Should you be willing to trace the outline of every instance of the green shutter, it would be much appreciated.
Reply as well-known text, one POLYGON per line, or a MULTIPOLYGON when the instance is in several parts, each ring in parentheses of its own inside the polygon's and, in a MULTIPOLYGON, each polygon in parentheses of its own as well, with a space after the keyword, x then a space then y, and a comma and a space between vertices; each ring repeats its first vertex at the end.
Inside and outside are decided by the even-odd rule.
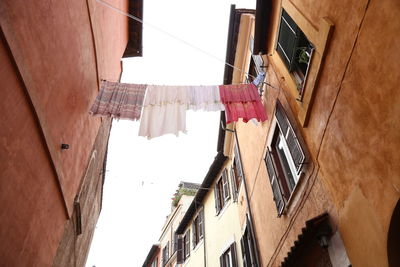
POLYGON ((278 217, 280 217, 281 216, 283 212, 285 207, 285 203, 278 179, 279 179, 275 169, 272 157, 270 152, 268 151, 267 151, 265 159, 268 174, 273 194, 273 199, 275 202, 278 213, 278 217))
POLYGON ((296 51, 298 45, 300 33, 301 31, 293 20, 283 8, 282 10, 281 18, 280 22, 278 39, 277 46, 277 51, 280 56, 284 62, 290 72, 293 70, 296 51))

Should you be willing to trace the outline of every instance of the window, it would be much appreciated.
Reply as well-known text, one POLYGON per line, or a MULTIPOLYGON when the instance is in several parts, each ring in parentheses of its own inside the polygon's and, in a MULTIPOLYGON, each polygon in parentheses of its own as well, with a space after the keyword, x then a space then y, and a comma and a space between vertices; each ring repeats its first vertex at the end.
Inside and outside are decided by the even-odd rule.
POLYGON ((236 201, 237 201, 237 197, 239 192, 240 187, 243 177, 243 173, 242 166, 241 162, 238 147, 236 143, 234 149, 234 155, 235 153, 233 164, 231 170, 231 175, 233 190, 233 200, 236 201))
POLYGON ((313 53, 314 47, 308 40, 305 35, 284 9, 282 9, 277 44, 276 49, 278 53, 295 80, 300 97, 303 93, 304 86, 308 71, 309 65, 313 53))
POLYGON ((220 266, 223 267, 237 267, 236 251, 235 242, 231 244, 231 245, 220 257, 220 266))
POLYGON ((172 253, 175 253, 177 250, 178 234, 177 236, 176 232, 174 232, 173 239, 173 249, 172 253))
POLYGON ((305 154, 294 131, 292 126, 289 121, 279 100, 277 103, 274 123, 271 128, 272 134, 271 141, 267 149, 265 160, 267 170, 273 193, 274 200, 278 211, 278 216, 282 215, 286 204, 290 197, 299 179, 305 159, 305 154))
POLYGON ((156 257, 153 261, 151 265, 151 267, 157 267, 158 265, 158 257, 156 257))
POLYGON ((228 170, 224 169, 222 176, 219 180, 215 186, 214 190, 215 198, 215 203, 217 214, 219 213, 228 201, 230 197, 230 193, 228 176, 227 171, 228 170))
POLYGON ((193 236, 192 240, 193 242, 193 247, 195 247, 203 238, 203 234, 204 230, 203 228, 204 222, 203 224, 204 216, 203 211, 202 209, 193 222, 193 228, 192 226, 193 236))
POLYGON ((184 260, 190 256, 190 230, 188 230, 185 235, 183 239, 184 249, 184 260))
POLYGON ((177 254, 177 263, 180 264, 184 263, 186 259, 190 256, 190 230, 191 229, 187 230, 184 236, 178 236, 177 247, 178 245, 177 254))
POLYGON ((166 265, 168 260, 169 260, 169 240, 163 249, 163 266, 165 266, 166 265))
POLYGON ((264 72, 264 68, 265 68, 263 59, 261 55, 254 54, 254 38, 251 36, 249 41, 250 49, 252 55, 251 55, 249 71, 249 74, 251 74, 254 76, 256 76, 261 73, 264 72))
POLYGON ((249 222, 248 217, 246 217, 246 228, 242 237, 240 241, 241 243, 242 256, 243 262, 243 266, 246 267, 256 267, 258 266, 257 261, 254 244, 254 240, 251 229, 251 226, 249 222))

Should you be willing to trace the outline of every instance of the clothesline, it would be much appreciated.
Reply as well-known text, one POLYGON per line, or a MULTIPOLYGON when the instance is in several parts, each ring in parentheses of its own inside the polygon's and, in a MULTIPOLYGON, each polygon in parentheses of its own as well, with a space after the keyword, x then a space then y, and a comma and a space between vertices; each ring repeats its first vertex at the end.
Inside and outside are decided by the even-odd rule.
POLYGON ((165 30, 159 27, 149 23, 139 18, 138 17, 126 12, 102 0, 96 0, 96 1, 105 6, 115 11, 144 25, 145 25, 149 26, 158 31, 163 33, 180 42, 202 53, 211 57, 240 72, 254 79, 256 78, 256 77, 247 72, 242 69, 237 67, 230 63, 216 56, 189 42, 177 36, 172 34, 165 30))
MULTIPOLYGON (((143 136, 149 139, 171 133, 178 136, 180 132, 186 133, 186 110, 220 111, 225 110, 226 120, 228 124, 241 118, 244 122, 254 119, 261 122, 267 120, 267 116, 259 95, 257 87, 254 83, 230 85, 190 86, 173 86, 151 85, 120 83, 107 81, 102 81, 100 91, 89 113, 93 115, 112 117, 120 119, 140 120, 139 136, 143 136)), ((255 82, 261 82, 264 78, 256 77, 255 82)))

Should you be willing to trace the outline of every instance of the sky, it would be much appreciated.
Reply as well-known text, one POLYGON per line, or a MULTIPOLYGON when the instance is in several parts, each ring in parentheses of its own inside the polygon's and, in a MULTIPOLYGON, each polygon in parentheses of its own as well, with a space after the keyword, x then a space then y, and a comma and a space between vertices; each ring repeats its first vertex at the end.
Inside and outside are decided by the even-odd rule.
MULTIPOLYGON (((86 267, 142 266, 152 244, 157 243, 165 220, 171 210, 171 199, 180 181, 201 183, 216 155, 219 120, 220 112, 187 111, 187 134, 167 135, 149 140, 138 136, 139 122, 122 120, 113 122, 109 143, 102 209, 96 228, 89 254, 86 267)), ((226 50, 230 5, 235 3, 237 8, 255 8, 255 0, 196 0, 148 0, 144 2, 143 57, 123 60, 122 82, 168 85, 222 85, 226 50), (170 34, 168 35, 149 26, 151 24, 170 34), (191 45, 182 42, 169 35, 180 38, 191 45), (207 52, 202 53, 199 49, 207 52)))

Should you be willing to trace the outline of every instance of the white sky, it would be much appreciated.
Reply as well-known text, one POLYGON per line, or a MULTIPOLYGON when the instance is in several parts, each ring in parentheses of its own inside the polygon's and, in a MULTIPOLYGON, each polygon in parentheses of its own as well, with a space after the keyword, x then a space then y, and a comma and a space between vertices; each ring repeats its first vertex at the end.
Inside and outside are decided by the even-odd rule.
MULTIPOLYGON (((157 243, 165 219, 170 211, 171 199, 180 181, 187 181, 201 183, 207 172, 216 154, 217 139, 219 122, 219 112, 195 112, 189 111, 187 115, 187 133, 179 136, 168 135, 150 140, 138 136, 139 122, 125 121, 114 121, 109 144, 107 171, 104 187, 103 209, 100 215, 86 265, 87 267, 142 266, 152 244, 157 243)), ((217 85, 223 82, 224 63, 145 25, 143 29, 143 57, 124 60, 123 82, 172 85, 217 85)), ((236 4, 236 8, 255 8, 255 0, 168 0, 146 0, 144 4, 144 21, 156 26, 221 59, 225 60, 230 4, 236 4)))

